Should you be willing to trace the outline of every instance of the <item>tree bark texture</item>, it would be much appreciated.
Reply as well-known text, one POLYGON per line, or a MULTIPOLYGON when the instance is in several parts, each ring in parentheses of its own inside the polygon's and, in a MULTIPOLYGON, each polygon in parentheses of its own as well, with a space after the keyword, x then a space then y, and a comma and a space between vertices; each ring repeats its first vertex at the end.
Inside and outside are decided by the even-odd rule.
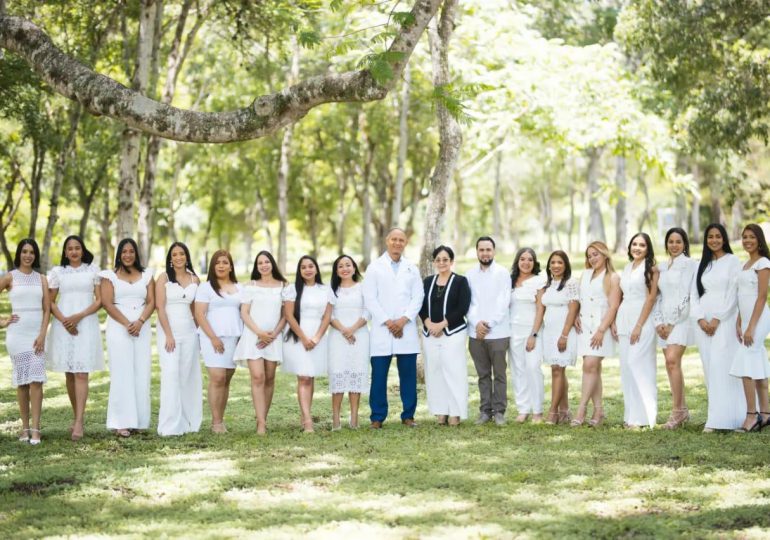
POLYGON ((129 89, 117 82, 94 71, 61 51, 41 29, 32 22, 23 18, 0 15, 0 47, 18 54, 57 92, 79 103, 92 114, 109 116, 126 123, 129 127, 165 138, 191 142, 228 142, 253 139, 268 135, 304 117, 310 109, 322 104, 333 102, 362 102, 382 99, 401 77, 405 66, 428 23, 437 11, 443 0, 415 0, 412 8, 413 22, 400 27, 387 52, 397 53, 397 57, 389 62, 394 75, 390 80, 380 83, 375 80, 368 69, 313 77, 292 85, 276 93, 257 97, 249 106, 233 111, 214 113, 183 110, 149 98, 135 88, 129 89))
POLYGON ((404 76, 400 100, 399 127, 399 139, 397 159, 397 168, 395 184, 395 189, 392 206, 391 222, 392 226, 399 226, 402 207, 402 199, 405 176, 408 144, 408 118, 410 97, 411 81, 411 70, 407 64, 404 71, 404 76))
POLYGON ((625 244, 628 233, 627 196, 626 157, 622 155, 616 156, 615 185, 618 199, 617 200, 615 211, 615 240, 614 251, 621 254, 626 248, 625 244))
POLYGON ((700 167, 696 164, 694 164, 691 169, 691 170, 695 184, 695 188, 692 193, 692 206, 690 216, 690 234, 692 235, 691 242, 698 242, 701 235, 700 210, 701 194, 700 189, 702 176, 700 167))
POLYGON ((587 154, 589 161, 587 171, 587 179, 589 202, 589 232, 590 241, 599 240, 606 243, 606 236, 598 197, 599 187, 598 181, 600 160, 603 148, 591 148, 587 150, 587 154))
MULTIPOLYGON (((440 101, 435 108, 439 126, 439 150, 438 159, 431 178, 427 212, 426 211, 424 241, 420 262, 421 275, 428 275, 431 270, 431 257, 433 249, 439 244, 445 216, 448 184, 454 173, 456 168, 462 142, 462 134, 459 124, 440 101)), ((439 21, 431 21, 429 29, 429 38, 431 53, 434 88, 440 88, 450 83, 449 52, 449 44, 455 25, 458 0, 445 0, 439 21)))
MULTIPOLYGON (((120 157, 118 195, 117 237, 120 239, 128 237, 134 237, 136 230, 136 225, 134 213, 138 182, 138 176, 141 142, 141 133, 129 121, 122 135, 120 157)), ((135 68, 132 79, 132 88, 135 93, 142 95, 146 92, 149 80, 155 30, 156 14, 159 7, 159 1, 153 0, 143 0, 141 4, 135 68)), ((145 265, 148 260, 139 258, 145 265)))

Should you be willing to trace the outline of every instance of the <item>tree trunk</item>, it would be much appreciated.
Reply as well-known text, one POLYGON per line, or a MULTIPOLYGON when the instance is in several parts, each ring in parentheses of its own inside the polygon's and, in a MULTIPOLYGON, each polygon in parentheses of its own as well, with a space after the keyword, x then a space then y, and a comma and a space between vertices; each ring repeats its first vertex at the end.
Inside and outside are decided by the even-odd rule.
MULTIPOLYGON (((371 255, 373 244, 371 222, 372 224, 372 210, 370 192, 371 175, 375 152, 375 145, 369 139, 365 129, 361 129, 362 145, 366 152, 366 158, 361 176, 361 184, 360 195, 362 210, 362 241, 361 248, 363 260, 361 266, 364 272, 371 262, 371 255)), ((365 124, 359 118, 359 125, 363 127, 365 124)), ((360 116, 364 115, 363 111, 360 116)))
POLYGON ((58 220, 58 206, 67 164, 72 152, 82 112, 80 105, 75 103, 70 112, 70 122, 68 135, 59 151, 55 167, 54 176, 54 181, 51 191, 49 206, 49 215, 45 231, 43 243, 41 247, 41 267, 43 271, 49 270, 50 256, 50 250, 53 237, 54 228, 58 220))
POLYGON ((256 192, 257 212, 266 238, 267 250, 272 253, 273 249, 273 243, 272 236, 269 224, 269 219, 265 202, 260 189, 257 185, 256 192))
POLYGON ((397 169, 394 194, 392 206, 391 222, 392 226, 399 226, 402 207, 402 197, 405 174, 405 169, 407 157, 408 141, 408 118, 410 97, 411 81, 411 70, 408 64, 404 71, 404 77, 400 101, 399 128, 399 142, 397 158, 397 169))
MULTIPOLYGON (((140 155, 140 132, 136 129, 127 126, 122 135, 119 172, 118 199, 117 234, 118 238, 133 237, 136 231, 134 211, 138 182, 138 171, 140 155)), ((160 2, 156 0, 142 0, 140 10, 140 19, 137 48, 136 63, 132 80, 132 89, 144 96, 148 85, 155 32, 156 13, 160 2)))
POLYGON ((462 197, 463 193, 464 179, 462 174, 457 174, 454 176, 455 182, 455 187, 454 191, 455 201, 455 208, 454 223, 455 227, 454 236, 454 248, 457 255, 465 252, 466 230, 463 224, 463 202, 462 197))
MULTIPOLYGON (((287 255, 288 201, 288 184, 290 168, 291 146, 293 135, 293 125, 288 125, 284 131, 281 145, 279 167, 277 183, 278 187, 279 244, 278 249, 278 266, 284 272, 286 271, 287 255)), ((287 77, 287 83, 292 86, 299 76, 299 46, 296 37, 292 36, 291 41, 292 55, 290 68, 287 77)))
POLYGON ((701 189, 701 183, 702 177, 700 167, 696 164, 694 164, 691 169, 695 184, 695 188, 692 193, 692 205, 690 217, 691 219, 690 226, 691 242, 696 242, 700 239, 701 233, 700 215, 701 189))
POLYGON ((625 244, 628 233, 627 196, 626 156, 620 155, 616 157, 616 166, 615 183, 617 195, 617 201, 615 211, 615 221, 616 225, 615 230, 615 242, 614 251, 621 254, 625 248, 625 244))
POLYGON ((2 206, 0 209, 0 247, 6 262, 6 268, 9 272, 13 267, 13 258, 6 234, 22 202, 26 190, 23 182, 20 178, 20 170, 12 165, 12 173, 6 182, 4 187, 5 195, 2 206), (14 193, 16 186, 22 186, 20 192, 14 200, 14 193))
POLYGON ((575 196, 576 192, 574 182, 570 182, 569 187, 569 203, 570 207, 569 212, 569 218, 567 234, 568 248, 569 252, 572 252, 575 248, 573 245, 573 240, 576 212, 575 196))
POLYGON ((33 137, 33 160, 28 189, 29 193, 30 207, 30 222, 28 234, 28 238, 35 238, 39 212, 42 195, 42 183, 43 169, 46 157, 46 148, 41 142, 33 137))
POLYGON ((110 230, 111 218, 109 205, 110 199, 110 191, 107 184, 103 190, 103 203, 100 224, 100 233, 99 237, 100 253, 100 267, 104 269, 113 267, 110 255, 111 255, 110 230))
MULTIPOLYGON (((439 244, 445 215, 447 187, 456 167, 462 142, 462 134, 459 124, 440 101, 435 108, 439 127, 439 151, 438 160, 430 182, 430 192, 425 221, 425 232, 420 265, 421 275, 430 274, 432 250, 439 244)), ((454 29, 458 0, 445 0, 439 21, 432 20, 428 31, 431 53, 434 89, 442 92, 450 82, 449 54, 449 43, 454 29)))
POLYGON ((721 179, 718 174, 710 173, 709 183, 711 200, 711 222, 716 223, 725 224, 725 217, 722 208, 720 196, 721 193, 722 183, 721 179))
POLYGON ((502 153, 498 152, 496 161, 494 187, 492 205, 493 215, 492 213, 493 220, 492 229, 494 238, 497 239, 501 238, 501 214, 500 210, 501 198, 501 175, 502 153))
POLYGON ((737 196, 731 210, 731 224, 730 235, 732 240, 740 239, 743 228, 744 212, 744 206, 741 197, 737 196))
POLYGON ((641 231, 645 230, 645 225, 652 227, 650 204, 650 199, 649 192, 644 173, 640 172, 638 181, 638 185, 641 189, 644 197, 644 209, 639 219, 637 230, 641 231))
POLYGON ((602 148, 591 148, 587 150, 589 161, 587 172, 587 179, 589 202, 589 233, 590 241, 599 240, 606 243, 606 237, 599 199, 599 186, 598 182, 600 158, 603 150, 602 148))

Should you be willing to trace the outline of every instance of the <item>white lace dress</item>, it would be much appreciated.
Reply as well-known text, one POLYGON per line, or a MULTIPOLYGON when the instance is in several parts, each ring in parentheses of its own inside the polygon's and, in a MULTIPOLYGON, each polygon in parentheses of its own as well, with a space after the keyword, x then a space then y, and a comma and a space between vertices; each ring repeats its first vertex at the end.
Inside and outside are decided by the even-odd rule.
MULTIPOLYGON (((268 287, 258 286, 253 282, 243 287, 242 303, 250 306, 249 314, 257 327, 264 331, 272 331, 281 319, 283 302, 282 295, 283 287, 268 287)), ((249 327, 244 324, 242 334, 235 349, 234 358, 237 364, 246 368, 248 360, 262 359, 278 363, 282 362, 283 356, 282 352, 283 344, 282 336, 277 336, 272 343, 261 349, 258 348, 258 339, 256 335, 249 327)))
POLYGON ((618 334, 621 380, 624 402, 624 421, 627 425, 652 427, 656 424, 657 408, 656 364, 656 335, 651 315, 642 326, 639 340, 631 345, 630 337, 637 324, 647 298, 648 291, 645 279, 645 265, 643 261, 635 269, 632 262, 625 267, 621 275, 620 284, 623 296, 616 318, 616 325, 618 334))
MULTIPOLYGON (((310 351, 306 351, 301 341, 289 336, 287 331, 286 338, 283 344, 283 368, 286 372, 308 377, 325 376, 327 372, 328 349, 327 334, 323 336, 319 343, 310 351)), ((303 292, 300 304, 300 326, 308 338, 312 337, 320 327, 328 302, 328 294, 329 288, 319 283, 312 286, 305 286, 303 292)), ((296 298, 296 290, 293 283, 283 289, 283 299, 287 302, 294 302, 296 298)))
MULTIPOLYGON (((88 373, 104 370, 104 356, 102 339, 97 312, 82 319, 77 326, 78 335, 71 335, 57 318, 53 318, 48 338, 48 368, 56 372, 79 373, 88 373)), ((58 289, 56 303, 61 313, 67 316, 83 311, 94 302, 94 289, 100 284, 99 267, 92 264, 82 264, 76 268, 69 266, 55 266, 48 274, 49 289, 58 289)))
POLYGON ((45 361, 45 353, 37 355, 34 351, 34 342, 40 332, 43 314, 42 306, 43 294, 41 276, 37 271, 26 274, 18 270, 11 270, 12 281, 11 288, 8 294, 11 304, 12 313, 18 315, 18 321, 8 326, 6 336, 6 346, 12 362, 12 386, 17 387, 35 382, 46 383, 45 361))
POLYGON ((659 345, 664 348, 669 345, 691 346, 695 343, 694 325, 689 317, 691 284, 699 263, 681 253, 669 263, 662 263, 658 265, 659 273, 659 294, 652 315, 654 323, 656 327, 662 324, 674 326, 665 342, 658 337, 659 345))
MULTIPOLYGON (((754 332, 754 341, 751 347, 740 344, 731 366, 730 375, 737 377, 748 377, 755 380, 767 379, 770 375, 770 365, 765 347, 764 342, 770 331, 770 310, 765 302, 754 332)), ((751 319, 758 293, 758 271, 770 268, 770 260, 762 256, 749 268, 741 271, 737 279, 737 286, 738 306, 741 319, 741 328, 744 333, 751 319)))
POLYGON ((560 281, 554 280, 542 295, 541 300, 545 308, 543 334, 543 362, 550 365, 569 366, 574 366, 576 362, 577 336, 574 326, 569 329, 567 345, 564 351, 558 351, 558 342, 568 315, 570 302, 579 302, 579 287, 577 281, 570 278, 559 291, 560 281))
MULTIPOLYGON (((350 344, 339 331, 330 326, 329 332, 328 372, 330 393, 366 393, 369 388, 369 331, 365 324, 355 332, 355 344, 350 344)), ((329 288, 328 301, 333 307, 332 320, 338 320, 342 325, 349 327, 362 318, 368 320, 370 316, 364 305, 362 287, 360 283, 348 288, 339 287, 336 294, 329 288)))

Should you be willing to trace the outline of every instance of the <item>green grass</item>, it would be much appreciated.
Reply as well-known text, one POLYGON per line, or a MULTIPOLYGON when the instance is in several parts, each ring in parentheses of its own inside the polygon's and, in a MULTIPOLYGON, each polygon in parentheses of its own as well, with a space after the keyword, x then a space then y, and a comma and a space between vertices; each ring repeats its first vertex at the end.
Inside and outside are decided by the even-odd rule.
MULTIPOLYGON (((318 430, 315 434, 300 434, 294 377, 279 373, 267 437, 256 437, 246 370, 237 370, 227 414, 229 435, 210 435, 207 405, 202 433, 175 438, 158 438, 153 431, 122 441, 104 429, 109 378, 107 372, 93 376, 84 441, 74 444, 67 439, 71 415, 62 374, 49 374, 43 413, 43 444, 35 448, 15 441, 20 426, 7 356, 0 356, 0 538, 55 536, 286 537, 466 537, 727 538, 767 537, 770 522, 770 434, 701 434, 707 406, 698 354, 688 354, 684 363, 692 421, 683 431, 623 431, 618 359, 605 360, 604 383, 608 423, 600 429, 523 425, 475 427, 470 420, 456 429, 436 426, 427 411, 424 388, 421 384, 417 430, 402 428, 398 422, 397 376, 393 365, 390 383, 391 415, 384 429, 330 432, 330 399, 325 380, 319 379, 314 406, 318 430)), ((660 423, 664 422, 670 407, 667 378, 659 355, 660 423)), ((580 374, 579 367, 569 369, 572 407, 576 407, 580 374)), ((472 417, 478 406, 475 373, 469 362, 472 417)), ((154 357, 153 412, 157 416, 159 389, 157 361, 154 357)), ((362 407, 361 424, 366 425, 368 406, 362 407)), ((9 312, 3 296, 0 314, 9 312)))

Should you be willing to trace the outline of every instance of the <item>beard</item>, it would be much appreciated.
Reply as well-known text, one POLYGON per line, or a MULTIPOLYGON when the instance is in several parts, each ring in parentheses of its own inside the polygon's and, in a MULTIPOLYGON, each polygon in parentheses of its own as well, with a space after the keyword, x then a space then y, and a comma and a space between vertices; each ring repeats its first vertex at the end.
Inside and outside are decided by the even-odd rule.
POLYGON ((483 260, 479 259, 479 262, 482 266, 487 267, 491 265, 494 261, 494 258, 490 258, 489 260, 483 260))

